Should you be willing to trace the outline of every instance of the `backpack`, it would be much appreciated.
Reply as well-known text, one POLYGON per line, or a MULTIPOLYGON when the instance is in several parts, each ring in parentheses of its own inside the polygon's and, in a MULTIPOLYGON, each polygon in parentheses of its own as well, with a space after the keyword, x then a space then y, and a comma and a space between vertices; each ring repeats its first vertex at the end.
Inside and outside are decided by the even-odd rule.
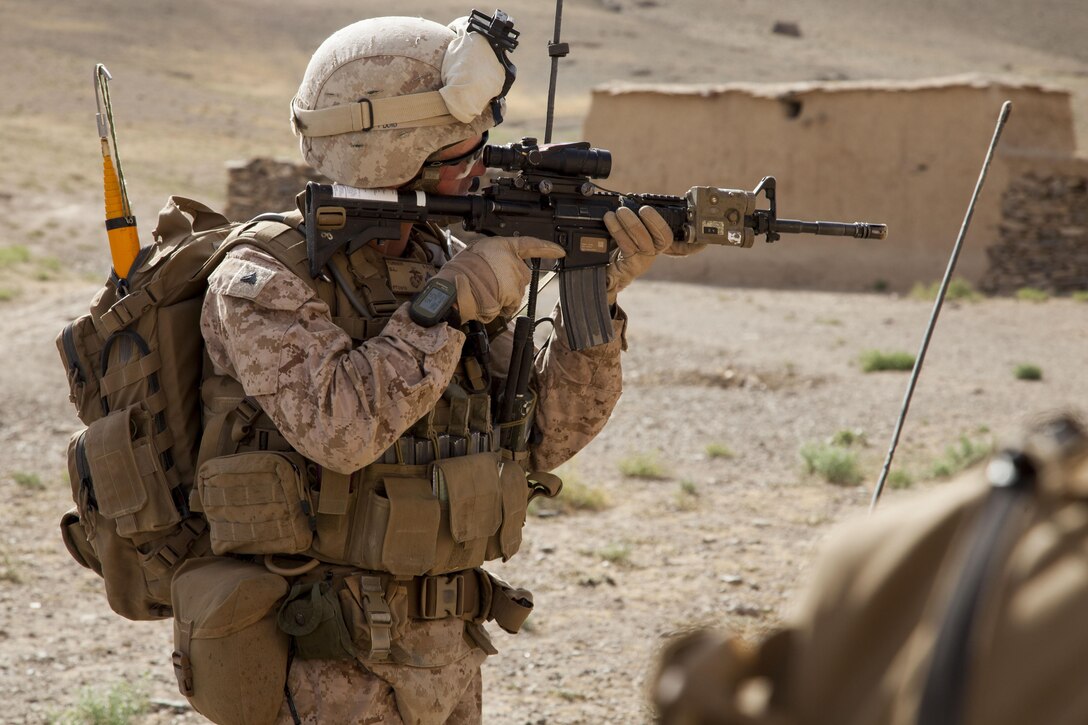
POLYGON ((108 603, 115 612, 134 621, 171 617, 170 585, 174 572, 186 559, 210 554, 206 519, 190 512, 188 505, 201 433, 200 386, 204 356, 199 321, 207 277, 240 238, 223 243, 238 224, 200 203, 174 195, 160 212, 153 244, 141 250, 124 284, 113 274, 91 302, 90 311, 64 327, 56 342, 68 375, 71 401, 85 427, 73 436, 68 446, 68 464, 75 508, 63 515, 60 528, 66 545, 77 562, 103 576, 108 603))

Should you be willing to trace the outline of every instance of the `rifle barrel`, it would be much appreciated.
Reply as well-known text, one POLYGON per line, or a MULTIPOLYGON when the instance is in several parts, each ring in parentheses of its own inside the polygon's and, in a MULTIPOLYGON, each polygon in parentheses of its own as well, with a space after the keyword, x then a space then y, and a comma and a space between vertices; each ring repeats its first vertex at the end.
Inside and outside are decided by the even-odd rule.
POLYGON ((785 219, 777 219, 772 223, 770 231, 778 233, 823 235, 828 236, 843 236, 864 239, 885 239, 887 235, 887 226, 883 224, 877 224, 861 222, 848 223, 819 221, 808 221, 785 219))

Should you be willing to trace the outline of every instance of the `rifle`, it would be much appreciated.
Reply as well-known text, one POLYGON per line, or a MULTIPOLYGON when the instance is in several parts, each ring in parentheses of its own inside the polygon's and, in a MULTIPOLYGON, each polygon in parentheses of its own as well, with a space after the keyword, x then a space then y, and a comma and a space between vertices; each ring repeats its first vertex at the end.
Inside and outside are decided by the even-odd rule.
POLYGON ((599 187, 593 180, 606 178, 611 170, 611 153, 582 142, 538 145, 535 138, 523 138, 520 142, 484 148, 484 165, 512 174, 498 176, 483 191, 456 197, 397 190, 368 190, 339 185, 308 184, 305 195, 305 229, 312 276, 318 276, 331 256, 345 246, 351 251, 373 240, 399 238, 401 222, 463 223, 465 229, 491 236, 530 236, 553 241, 565 248, 566 256, 555 263, 560 282, 560 303, 569 346, 575 351, 609 342, 614 334, 606 294, 606 270, 615 246, 602 220, 605 214, 624 205, 636 210, 646 204, 660 212, 677 240, 685 243, 751 247, 757 235, 772 243, 783 234, 809 234, 884 239, 888 230, 884 224, 807 221, 777 218, 776 178, 765 176, 752 191, 696 185, 683 196, 612 192, 599 187), (769 208, 756 208, 761 193, 769 208))

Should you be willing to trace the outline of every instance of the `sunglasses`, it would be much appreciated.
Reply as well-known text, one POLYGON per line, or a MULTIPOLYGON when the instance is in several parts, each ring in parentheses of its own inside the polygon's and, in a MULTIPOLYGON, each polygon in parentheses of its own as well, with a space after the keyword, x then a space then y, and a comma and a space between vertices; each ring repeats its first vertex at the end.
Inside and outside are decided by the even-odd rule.
MULTIPOLYGON (((423 163, 423 168, 436 168, 446 166, 455 166, 471 160, 469 167, 474 166, 476 162, 482 157, 484 148, 488 141, 489 135, 488 131, 484 131, 480 140, 477 145, 462 154, 452 158, 446 159, 433 159, 429 158, 423 163)), ((435 152, 439 153, 450 147, 446 147, 435 152)), ((458 144, 451 144, 452 147, 458 144)))

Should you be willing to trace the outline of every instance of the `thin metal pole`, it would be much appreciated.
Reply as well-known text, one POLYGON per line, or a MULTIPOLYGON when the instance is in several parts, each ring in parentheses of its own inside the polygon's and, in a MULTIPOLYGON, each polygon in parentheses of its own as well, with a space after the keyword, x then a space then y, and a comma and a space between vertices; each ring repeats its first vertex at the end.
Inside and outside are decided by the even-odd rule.
POLYGON ((882 470, 871 499, 870 512, 874 511, 882 493, 909 408, 912 397, 939 314, 968 228, 1000 136, 1010 114, 1012 105, 1010 101, 1005 101, 1002 106, 992 139, 944 275, 921 345, 904 398, 902 406, 882 470))
MULTIPOLYGON (((551 58, 551 66, 544 141, 545 145, 551 142, 552 137, 559 58, 565 55, 565 49, 560 48, 560 43, 563 0, 557 0, 556 6, 553 39, 549 46, 549 54, 551 58)), ((539 290, 539 284, 541 268, 541 260, 534 258, 531 262, 531 278, 528 291, 527 310, 527 316, 535 321, 539 290)))
MULTIPOLYGON (((558 64, 561 56, 557 54, 551 54, 551 68, 544 143, 551 143, 553 127, 556 90, 557 84, 558 64)), ((555 16, 553 40, 550 49, 560 45, 563 0, 557 0, 555 16)))

